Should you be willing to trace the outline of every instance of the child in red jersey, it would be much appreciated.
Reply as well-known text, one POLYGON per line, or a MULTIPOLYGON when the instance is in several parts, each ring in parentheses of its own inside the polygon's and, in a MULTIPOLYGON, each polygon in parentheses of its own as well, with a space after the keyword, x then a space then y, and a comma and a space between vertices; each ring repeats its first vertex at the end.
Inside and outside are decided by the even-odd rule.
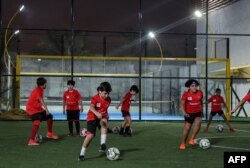
POLYGON ((82 98, 79 92, 74 88, 75 84, 75 81, 71 80, 70 80, 67 82, 68 88, 67 92, 66 90, 63 96, 63 114, 65 114, 65 105, 66 107, 67 116, 69 132, 68 136, 73 136, 73 123, 74 121, 75 125, 77 135, 81 134, 80 133, 80 124, 79 120, 80 116, 80 111, 83 112, 83 109, 82 98), (80 109, 79 107, 80 105, 80 109))
POLYGON ((129 91, 129 92, 126 93, 120 102, 116 107, 116 109, 119 109, 119 106, 122 105, 121 108, 122 116, 124 117, 124 121, 121 126, 120 133, 120 135, 129 136, 131 136, 130 127, 132 122, 130 114, 130 109, 131 97, 135 95, 139 92, 139 90, 138 86, 134 85, 132 85, 129 91))
POLYGON ((232 113, 236 112, 238 109, 240 107, 244 105, 246 101, 250 102, 250 90, 247 94, 246 96, 245 94, 245 96, 236 106, 231 112, 232 113))
POLYGON ((228 126, 230 131, 233 132, 234 132, 234 128, 231 126, 226 117, 224 114, 224 113, 221 107, 221 104, 225 105, 226 109, 227 108, 226 104, 222 96, 221 95, 221 89, 219 88, 216 89, 216 94, 208 99, 207 103, 211 103, 211 111, 210 115, 206 128, 204 130, 206 133, 208 130, 208 129, 213 117, 217 114, 221 116, 224 120, 228 126))
POLYGON ((47 121, 48 129, 48 131, 46 137, 48 138, 55 139, 59 139, 59 137, 52 132, 53 118, 52 114, 50 114, 46 105, 43 99, 44 93, 44 89, 46 89, 46 84, 47 82, 45 78, 38 78, 37 81, 37 87, 31 92, 27 102, 26 105, 26 110, 29 116, 30 114, 33 125, 30 138, 28 142, 28 145, 31 146, 40 145, 39 143, 35 141, 35 137, 36 135, 41 121, 47 121))
POLYGON ((194 122, 194 125, 193 132, 190 139, 189 138, 189 143, 190 145, 194 145, 194 140, 200 129, 203 114, 202 101, 203 95, 202 91, 198 90, 197 87, 199 86, 199 82, 197 80, 191 79, 185 83, 185 88, 186 86, 189 90, 184 92, 181 98, 181 110, 184 116, 185 121, 184 124, 184 128, 182 136, 182 139, 180 147, 181 151, 186 149, 186 141, 189 135, 192 126, 194 122))
POLYGON ((97 126, 99 128, 100 128, 101 133, 101 137, 100 148, 99 152, 105 152, 106 150, 106 141, 107 137, 108 121, 109 116, 108 113, 108 108, 111 102, 111 100, 109 96, 109 94, 112 90, 111 85, 107 82, 102 82, 98 88, 97 89, 98 92, 97 95, 93 96, 91 100, 90 107, 90 108, 87 115, 87 134, 84 140, 80 153, 79 157, 79 161, 83 161, 85 156, 86 151, 91 142, 95 135, 97 126))

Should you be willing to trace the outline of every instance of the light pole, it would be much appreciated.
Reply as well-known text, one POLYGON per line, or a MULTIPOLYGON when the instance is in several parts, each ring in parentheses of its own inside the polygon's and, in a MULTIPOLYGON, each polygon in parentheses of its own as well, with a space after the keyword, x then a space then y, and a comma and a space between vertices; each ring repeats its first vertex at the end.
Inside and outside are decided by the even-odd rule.
MULTIPOLYGON (((203 13, 199 10, 195 10, 194 13, 194 17, 195 15, 196 19, 203 19, 203 15, 206 13, 203 13)), ((213 56, 215 50, 214 47, 213 43, 214 41, 215 40, 211 39, 211 44, 210 42, 211 48, 211 56, 213 56)), ((212 29, 209 25, 208 23, 208 33, 213 34, 213 30, 212 29)))
POLYGON ((14 14, 9 21, 6 28, 4 38, 4 58, 6 67, 8 71, 7 84, 7 110, 9 109, 10 103, 10 95, 11 79, 11 58, 8 52, 8 44, 10 41, 14 36, 15 35, 19 33, 19 31, 16 31, 10 36, 8 40, 7 39, 8 34, 8 30, 12 22, 17 15, 24 10, 24 5, 22 5, 17 12, 14 13, 14 14), (6 53, 7 55, 7 60, 6 57, 6 53))
MULTIPOLYGON (((158 72, 160 72, 162 68, 163 59, 162 61, 163 57, 163 53, 162 48, 159 42, 155 36, 156 35, 152 32, 149 32, 148 35, 151 39, 154 39, 159 48, 160 52, 161 60, 160 66, 158 70, 159 71, 155 71, 158 72)), ((154 73, 154 72, 150 72, 153 73, 154 73)))

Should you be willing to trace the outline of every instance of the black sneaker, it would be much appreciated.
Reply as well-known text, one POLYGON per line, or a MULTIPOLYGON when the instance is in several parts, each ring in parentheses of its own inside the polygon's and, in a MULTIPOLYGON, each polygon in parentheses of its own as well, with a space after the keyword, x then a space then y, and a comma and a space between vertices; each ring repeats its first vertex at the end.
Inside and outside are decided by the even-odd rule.
POLYGON ((107 149, 106 144, 101 144, 99 151, 100 152, 106 152, 106 147, 107 149))
POLYGON ((79 160, 80 161, 84 161, 84 155, 79 155, 78 161, 79 160))
POLYGON ((132 134, 130 133, 126 134, 123 134, 124 137, 132 137, 132 134))

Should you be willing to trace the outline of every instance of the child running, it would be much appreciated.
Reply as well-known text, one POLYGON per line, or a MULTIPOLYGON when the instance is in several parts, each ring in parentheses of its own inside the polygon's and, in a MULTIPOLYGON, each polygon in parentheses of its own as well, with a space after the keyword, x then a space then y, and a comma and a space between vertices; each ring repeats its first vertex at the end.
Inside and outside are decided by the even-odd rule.
POLYGON ((76 133, 78 136, 80 133, 80 121, 79 123, 80 115, 80 111, 83 112, 83 109, 82 98, 79 92, 74 88, 75 84, 75 82, 74 80, 70 80, 67 82, 68 90, 64 92, 63 99, 63 113, 65 116, 65 105, 66 107, 67 117, 69 132, 68 136, 73 136, 73 122, 75 123, 76 133), (80 105, 80 109, 79 107, 80 105))
POLYGON ((132 122, 130 113, 130 109, 131 97, 139 93, 139 89, 138 86, 134 85, 133 84, 130 88, 130 89, 124 96, 118 105, 116 105, 116 109, 119 109, 120 105, 121 107, 122 116, 124 117, 124 121, 122 122, 120 131, 120 135, 127 136, 131 136, 130 127, 132 122))
POLYGON ((184 92, 181 98, 181 110, 184 116, 185 121, 184 124, 184 128, 182 136, 182 139, 180 147, 181 151, 186 149, 186 142, 190 132, 192 126, 194 122, 194 125, 193 132, 191 138, 189 139, 189 143, 190 145, 194 145, 194 140, 198 133, 200 129, 202 120, 203 113, 202 104, 203 92, 199 90, 198 89, 199 83, 197 80, 193 79, 189 79, 185 84, 185 85, 188 89, 189 90, 184 92))
POLYGON ((87 134, 84 140, 82 147, 78 160, 80 161, 84 161, 85 156, 86 152, 87 149, 95 135, 97 126, 99 129, 100 127, 101 137, 100 148, 99 152, 105 152, 106 150, 106 141, 107 137, 108 119, 109 117, 108 112, 108 108, 111 102, 111 97, 110 99, 109 94, 112 90, 110 83, 106 82, 102 82, 98 88, 97 89, 97 95, 93 96, 91 100, 90 107, 90 108, 87 115, 87 134))
POLYGON ((60 139, 58 138, 60 137, 53 133, 52 129, 53 125, 53 115, 49 113, 49 111, 43 99, 44 95, 44 89, 46 89, 47 83, 46 79, 41 77, 37 79, 37 87, 32 90, 34 91, 31 92, 26 105, 26 110, 28 114, 31 118, 33 127, 32 125, 31 135, 28 142, 28 146, 35 146, 40 145, 37 141, 36 143, 35 137, 38 131, 40 123, 43 121, 47 121, 47 125, 48 129, 46 136, 47 138, 54 139, 60 139))
POLYGON ((211 111, 207 125, 205 129, 204 128, 204 132, 208 132, 209 125, 210 125, 213 118, 216 114, 217 114, 223 118, 225 122, 228 126, 230 131, 233 132, 234 132, 234 129, 229 122, 224 114, 223 110, 222 109, 221 104, 222 104, 228 109, 224 100, 222 96, 221 95, 221 89, 219 88, 217 88, 216 91, 215 95, 214 95, 208 99, 207 103, 211 103, 211 111))

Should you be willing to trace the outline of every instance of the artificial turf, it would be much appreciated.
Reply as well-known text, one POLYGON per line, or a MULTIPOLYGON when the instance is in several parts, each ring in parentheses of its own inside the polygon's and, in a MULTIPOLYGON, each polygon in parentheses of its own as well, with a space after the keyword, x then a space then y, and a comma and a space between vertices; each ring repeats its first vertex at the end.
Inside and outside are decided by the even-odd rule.
MULTIPOLYGON (((224 151, 250 151, 250 123, 246 122, 242 123, 232 123, 237 130, 232 133, 226 129, 221 133, 217 133, 215 129, 217 122, 214 122, 208 133, 200 132, 198 138, 208 137, 212 145, 220 146, 218 147, 212 147, 206 150, 200 149, 197 145, 193 147, 187 146, 187 150, 183 151, 179 150, 179 146, 183 127, 183 122, 134 122, 132 127, 133 129, 133 137, 122 137, 117 134, 108 134, 107 147, 117 147, 121 153, 119 160, 115 161, 111 161, 107 160, 105 155, 98 152, 100 139, 99 136, 99 130, 87 151, 86 160, 82 162, 77 161, 83 140, 83 138, 77 136, 67 137, 67 123, 64 121, 56 121, 54 124, 54 129, 57 134, 61 136, 61 140, 48 140, 44 138, 43 143, 39 146, 35 146, 31 147, 27 145, 28 138, 30 133, 31 125, 31 121, 0 121, 0 127, 1 132, 0 137, 0 168, 29 168, 44 167, 63 168, 86 167, 95 168, 99 167, 106 168, 114 167, 119 168, 166 168, 184 168, 194 168, 198 167, 207 168, 223 168, 223 155, 224 151), (232 148, 243 148, 241 149, 230 149, 232 148), (229 147, 229 149, 223 147, 229 147)), ((39 128, 39 131, 44 137, 46 132, 46 124, 44 121, 39 128)), ((110 127, 119 125, 119 122, 110 122, 110 127)), ((87 124, 82 121, 81 124, 83 128, 87 124)))

